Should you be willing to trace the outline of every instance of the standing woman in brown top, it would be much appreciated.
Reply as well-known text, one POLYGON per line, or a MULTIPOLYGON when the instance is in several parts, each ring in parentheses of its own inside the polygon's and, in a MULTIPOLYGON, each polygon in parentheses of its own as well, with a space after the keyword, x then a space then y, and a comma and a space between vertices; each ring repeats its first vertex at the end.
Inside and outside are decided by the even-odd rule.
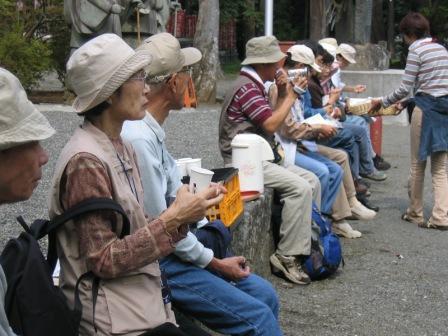
POLYGON ((175 243, 187 235, 188 224, 202 219, 207 208, 220 202, 225 188, 214 185, 194 196, 184 187, 180 189, 173 204, 156 219, 150 219, 143 211, 143 191, 133 148, 119 137, 124 120, 137 120, 144 117, 146 104, 143 68, 151 62, 151 56, 147 50, 133 51, 118 35, 104 34, 88 42, 73 53, 67 64, 67 76, 71 87, 77 96, 73 105, 76 112, 84 117, 84 122, 75 132, 61 153, 56 166, 50 203, 50 217, 54 217, 82 201, 96 197, 106 197, 117 201, 127 213, 130 223, 130 234, 121 239, 112 228, 121 228, 122 220, 111 211, 97 211, 67 223, 57 233, 58 256, 61 264, 60 285, 69 302, 73 305, 74 290, 77 279, 89 270, 101 278, 96 305, 93 310, 91 280, 81 281, 80 294, 83 309, 79 335, 156 335, 153 329, 167 326, 172 332, 164 330, 162 335, 185 335, 174 326, 175 321, 166 292, 162 293, 161 274, 157 259, 173 252, 175 243))

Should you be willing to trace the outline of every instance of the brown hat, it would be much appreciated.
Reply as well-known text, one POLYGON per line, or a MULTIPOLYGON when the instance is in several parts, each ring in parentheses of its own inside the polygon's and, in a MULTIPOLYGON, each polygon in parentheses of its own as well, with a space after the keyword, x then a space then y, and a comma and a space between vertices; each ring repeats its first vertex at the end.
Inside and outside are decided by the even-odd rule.
POLYGON ((18 79, 10 72, 0 67, 0 150, 8 149, 25 143, 47 139, 52 136, 55 132, 47 120, 28 99, 24 89, 18 79))
POLYGON ((276 63, 283 59, 286 55, 282 52, 279 46, 278 41, 274 36, 262 36, 250 39, 246 44, 246 56, 245 60, 240 64, 244 65, 257 64, 272 63, 276 63))

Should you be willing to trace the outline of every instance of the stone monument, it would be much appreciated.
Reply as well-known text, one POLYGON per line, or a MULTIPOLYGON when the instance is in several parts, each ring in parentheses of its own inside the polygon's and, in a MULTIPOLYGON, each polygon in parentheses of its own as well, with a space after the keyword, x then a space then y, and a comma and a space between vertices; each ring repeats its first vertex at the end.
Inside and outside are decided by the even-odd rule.
POLYGON ((70 46, 72 52, 93 37, 106 33, 114 33, 123 37, 132 47, 136 47, 138 43, 137 35, 140 35, 142 40, 156 33, 164 31, 170 12, 170 0, 64 0, 64 14, 66 21, 71 27, 71 37, 70 46))

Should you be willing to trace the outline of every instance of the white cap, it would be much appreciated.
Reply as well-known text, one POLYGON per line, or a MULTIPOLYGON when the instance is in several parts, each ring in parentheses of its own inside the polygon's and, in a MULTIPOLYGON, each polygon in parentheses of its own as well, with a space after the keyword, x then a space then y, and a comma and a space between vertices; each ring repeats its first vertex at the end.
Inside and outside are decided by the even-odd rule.
POLYGON ((304 45, 295 45, 291 47, 290 47, 287 52, 291 54, 291 59, 296 62, 299 62, 304 64, 309 65, 314 69, 319 72, 321 72, 321 68, 315 63, 315 59, 313 51, 308 47, 304 45))
POLYGON ((337 53, 336 52, 336 47, 334 45, 327 43, 326 43, 322 42, 324 43, 319 43, 323 48, 335 58, 337 53))
POLYGON ((356 50, 351 46, 347 44, 342 43, 337 49, 337 54, 340 54, 344 58, 350 63, 355 64, 356 62, 355 58, 356 54, 356 50))
POLYGON ((331 37, 327 37, 329 38, 324 38, 318 41, 319 44, 323 44, 322 43, 333 45, 336 49, 338 47, 338 43, 336 39, 331 37))
POLYGON ((149 78, 153 77, 170 75, 180 71, 183 67, 192 65, 200 61, 202 57, 201 53, 198 49, 193 47, 181 48, 179 41, 171 34, 164 32, 162 33, 156 34, 146 39, 142 45, 136 50, 146 50, 150 52, 152 56, 152 61, 145 69, 149 77, 149 78))

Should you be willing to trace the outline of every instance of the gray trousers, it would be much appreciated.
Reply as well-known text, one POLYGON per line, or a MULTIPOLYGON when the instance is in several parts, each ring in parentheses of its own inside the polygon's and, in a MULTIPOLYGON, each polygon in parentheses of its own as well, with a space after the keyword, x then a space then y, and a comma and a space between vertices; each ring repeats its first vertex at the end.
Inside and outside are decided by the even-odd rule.
POLYGON ((299 167, 292 165, 286 168, 270 162, 263 162, 264 185, 273 189, 278 193, 283 204, 282 217, 279 235, 280 240, 277 249, 278 253, 284 255, 309 255, 311 244, 311 220, 312 200, 314 199, 319 207, 321 199, 321 188, 319 180, 313 173, 299 167))

